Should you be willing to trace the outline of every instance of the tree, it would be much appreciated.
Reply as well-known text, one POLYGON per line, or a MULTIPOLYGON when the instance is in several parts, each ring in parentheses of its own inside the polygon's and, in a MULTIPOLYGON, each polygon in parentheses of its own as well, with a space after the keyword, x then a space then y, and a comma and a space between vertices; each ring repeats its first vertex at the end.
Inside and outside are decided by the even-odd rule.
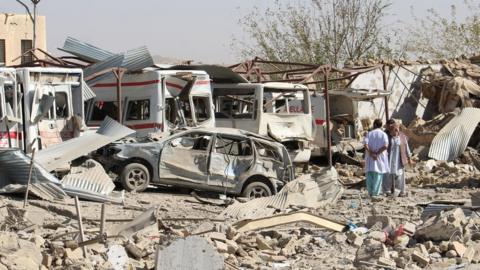
POLYGON ((453 5, 450 8, 450 17, 441 16, 434 8, 427 10, 427 15, 420 19, 412 12, 414 19, 414 27, 409 27, 407 48, 407 52, 417 57, 432 58, 451 58, 465 55, 478 54, 480 51, 480 4, 474 3, 470 0, 464 0, 463 5, 469 11, 463 20, 457 17, 457 6, 453 5))
POLYGON ((240 20, 246 32, 253 41, 253 45, 242 43, 241 54, 245 57, 259 56, 268 60, 313 63, 328 63, 338 66, 349 60, 356 60, 367 57, 377 57, 392 52, 388 47, 388 35, 383 32, 382 21, 390 4, 384 0, 308 0, 295 4, 288 3, 284 4, 277 0, 273 6, 264 10, 256 9, 240 20))

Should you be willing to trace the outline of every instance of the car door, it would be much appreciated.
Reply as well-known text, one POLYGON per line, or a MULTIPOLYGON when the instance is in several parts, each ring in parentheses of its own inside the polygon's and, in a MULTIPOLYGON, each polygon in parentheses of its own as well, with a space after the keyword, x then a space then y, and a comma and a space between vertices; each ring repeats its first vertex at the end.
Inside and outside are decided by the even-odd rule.
POLYGON ((207 183, 208 175, 208 158, 211 146, 213 136, 209 133, 199 132, 192 132, 179 136, 177 136, 166 143, 161 153, 159 171, 161 181, 173 184, 184 184, 190 186, 195 185, 204 185, 207 183))
POLYGON ((227 188, 234 188, 236 185, 241 175, 245 172, 252 166, 254 161, 251 140, 247 138, 239 138, 232 136, 217 134, 215 139, 214 146, 211 153, 209 169, 210 176, 208 181, 209 185, 220 186, 227 188))

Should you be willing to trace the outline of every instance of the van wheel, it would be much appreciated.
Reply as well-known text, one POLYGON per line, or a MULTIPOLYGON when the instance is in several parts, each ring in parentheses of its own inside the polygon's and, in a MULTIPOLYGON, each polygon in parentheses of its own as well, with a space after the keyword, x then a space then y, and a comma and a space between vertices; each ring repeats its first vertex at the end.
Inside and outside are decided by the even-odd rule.
POLYGON ((128 191, 132 191, 141 192, 145 190, 148 186, 150 181, 150 174, 148 169, 145 165, 138 163, 129 163, 122 171, 120 180, 123 187, 128 191))
POLYGON ((268 197, 272 195, 272 192, 269 187, 265 183, 261 182, 252 182, 246 186, 242 193, 242 196, 245 197, 252 199, 255 198, 268 197))

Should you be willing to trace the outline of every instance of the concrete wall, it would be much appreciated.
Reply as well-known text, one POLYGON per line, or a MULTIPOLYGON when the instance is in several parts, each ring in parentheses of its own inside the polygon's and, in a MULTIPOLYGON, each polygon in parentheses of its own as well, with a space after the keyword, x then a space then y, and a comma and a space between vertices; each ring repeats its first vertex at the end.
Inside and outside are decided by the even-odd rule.
MULTIPOLYGON (((17 65, 21 63, 21 59, 13 60, 21 55, 21 39, 33 40, 33 24, 28 15, 24 14, 20 14, 0 13, 0 39, 5 39, 6 66, 17 65)), ((41 16, 37 15, 37 24, 36 47, 46 51, 46 21, 45 16, 41 16)), ((43 54, 37 53, 39 57, 43 58, 43 54)))

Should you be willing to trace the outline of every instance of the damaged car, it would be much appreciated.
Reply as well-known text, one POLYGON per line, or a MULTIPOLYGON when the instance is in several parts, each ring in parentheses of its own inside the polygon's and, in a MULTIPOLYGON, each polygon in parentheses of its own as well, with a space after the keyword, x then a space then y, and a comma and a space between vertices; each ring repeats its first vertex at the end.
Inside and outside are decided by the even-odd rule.
POLYGON ((165 185, 174 186, 239 195, 245 197, 261 197, 270 196, 277 193, 285 183, 293 179, 293 166, 287 150, 283 145, 270 139, 247 131, 230 128, 198 128, 181 132, 156 142, 140 143, 120 143, 114 144, 104 150, 101 160, 106 169, 118 175, 118 179, 126 190, 139 192, 144 190, 150 185, 165 185))

